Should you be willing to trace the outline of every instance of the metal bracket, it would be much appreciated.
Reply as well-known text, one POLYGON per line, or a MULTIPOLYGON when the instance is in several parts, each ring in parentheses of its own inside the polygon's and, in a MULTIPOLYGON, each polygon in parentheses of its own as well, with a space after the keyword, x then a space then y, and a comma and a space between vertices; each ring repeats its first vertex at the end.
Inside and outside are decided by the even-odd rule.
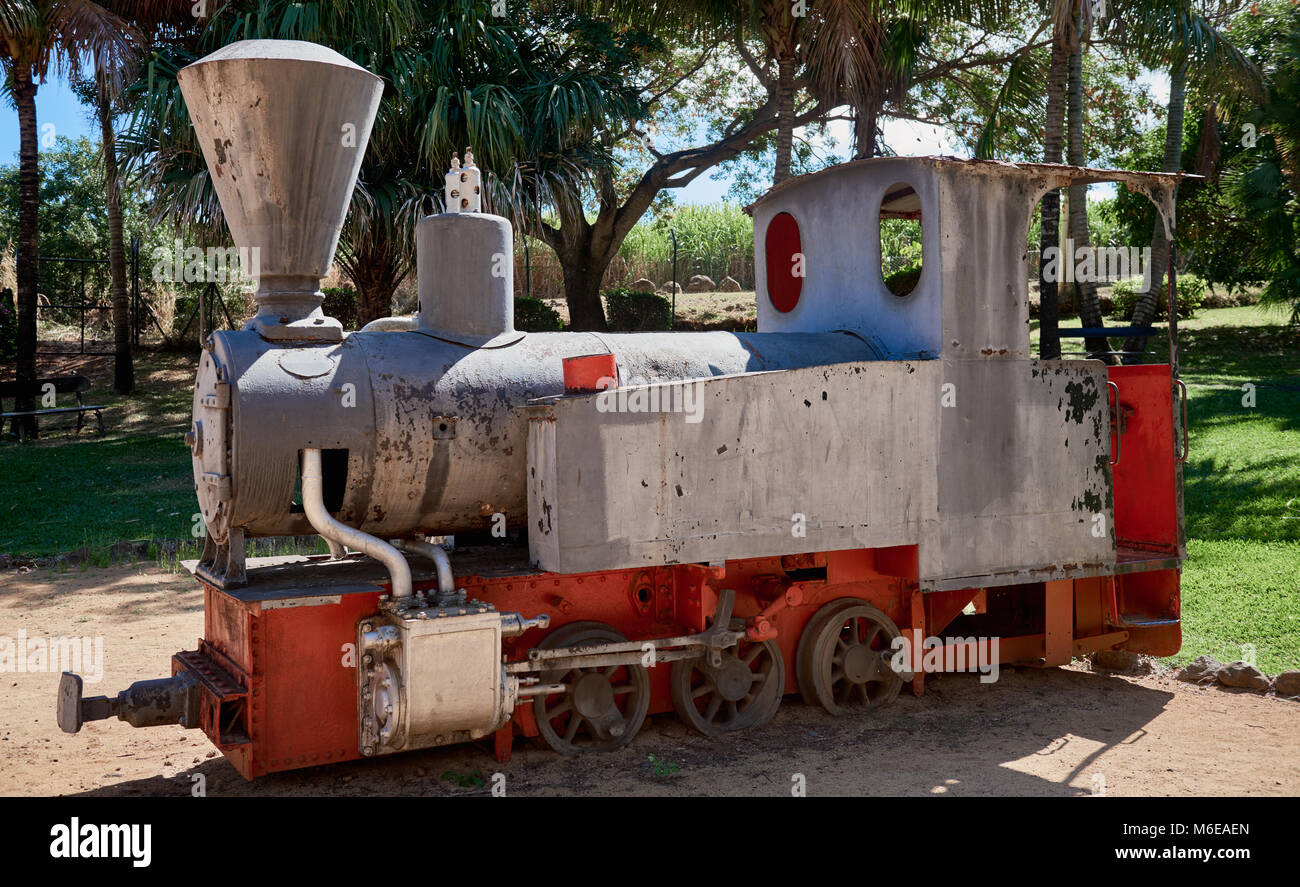
POLYGON ((202 580, 218 588, 224 589, 244 586, 247 581, 245 562, 245 541, 243 528, 232 527, 229 531, 226 543, 217 543, 209 532, 205 536, 204 550, 194 572, 202 580))

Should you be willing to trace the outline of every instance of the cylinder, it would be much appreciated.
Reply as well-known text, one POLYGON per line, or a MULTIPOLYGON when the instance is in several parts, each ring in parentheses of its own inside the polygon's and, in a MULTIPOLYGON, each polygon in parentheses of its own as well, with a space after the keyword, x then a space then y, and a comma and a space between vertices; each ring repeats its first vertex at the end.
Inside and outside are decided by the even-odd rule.
POLYGON ((420 310, 418 328, 461 341, 480 343, 500 335, 513 332, 513 238, 511 222, 500 216, 467 212, 428 216, 417 222, 417 279, 420 310))

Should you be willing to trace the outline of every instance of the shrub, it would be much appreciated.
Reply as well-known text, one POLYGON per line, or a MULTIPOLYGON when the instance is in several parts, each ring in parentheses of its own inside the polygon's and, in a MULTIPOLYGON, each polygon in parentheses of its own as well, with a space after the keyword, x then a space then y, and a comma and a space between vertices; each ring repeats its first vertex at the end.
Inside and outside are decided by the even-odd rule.
POLYGON ((516 297, 514 301, 514 324, 516 330, 531 332, 541 332, 560 331, 563 325, 559 313, 553 308, 540 299, 528 297, 516 297))
POLYGON ((324 297, 322 308, 325 314, 340 321, 345 330, 355 330, 358 318, 358 301, 356 292, 351 286, 328 287, 322 290, 324 297))
POLYGON ((918 265, 913 265, 890 274, 884 278, 885 286, 896 296, 905 296, 912 292, 920 278, 922 267, 918 265))
POLYGON ((671 329, 672 305, 666 297, 648 292, 640 292, 625 288, 606 290, 603 294, 606 304, 607 316, 611 329, 622 331, 650 331, 671 329))
POLYGON ((12 292, 6 288, 0 295, 0 363, 7 363, 15 359, 17 352, 17 320, 12 300, 12 292))
MULTIPOLYGON (((1113 302, 1110 317, 1115 320, 1130 321, 1137 303, 1142 277, 1136 276, 1117 281, 1113 284, 1112 291, 1113 302)), ((1177 279, 1178 287, 1178 314, 1180 318, 1191 318, 1202 305, 1207 288, 1205 281, 1193 274, 1180 274, 1177 279)), ((1168 308, 1168 283, 1167 278, 1161 288, 1155 321, 1167 316, 1168 308)))

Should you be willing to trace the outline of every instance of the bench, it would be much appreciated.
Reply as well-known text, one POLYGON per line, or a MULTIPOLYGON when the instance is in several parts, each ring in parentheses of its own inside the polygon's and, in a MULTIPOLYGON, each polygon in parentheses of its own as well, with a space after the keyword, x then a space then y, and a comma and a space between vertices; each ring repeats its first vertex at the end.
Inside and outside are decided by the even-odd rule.
MULTIPOLYGON (((75 428, 79 432, 84 425, 85 413, 94 413, 99 432, 104 433, 102 411, 106 405, 84 405, 82 394, 92 386, 88 377, 78 375, 39 378, 33 383, 21 383, 16 381, 0 382, 0 423, 16 417, 74 413, 78 416, 75 428), (25 394, 38 399, 49 394, 49 386, 53 387, 54 395, 74 393, 78 406, 52 407, 23 411, 4 411, 3 404, 5 398, 17 399, 25 394)), ((19 441, 25 441, 25 434, 23 424, 18 423, 19 441)))
MULTIPOLYGON (((1125 326, 1123 327, 1059 327, 1057 332, 1060 338, 1106 339, 1118 338, 1127 339, 1136 338, 1144 340, 1157 336, 1159 332, 1156 328, 1149 326, 1125 326)), ((1118 352, 1108 351, 1104 352, 1089 353, 1088 357, 1099 356, 1103 354, 1122 355, 1140 355, 1145 352, 1118 352)))

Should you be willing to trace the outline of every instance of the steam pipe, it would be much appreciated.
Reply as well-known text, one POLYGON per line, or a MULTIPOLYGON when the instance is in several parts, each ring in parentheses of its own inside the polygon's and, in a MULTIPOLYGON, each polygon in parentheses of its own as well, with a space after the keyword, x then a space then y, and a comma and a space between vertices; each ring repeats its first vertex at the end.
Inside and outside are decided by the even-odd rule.
POLYGON ((409 564, 398 550, 382 540, 342 523, 329 514, 323 502, 323 480, 320 448, 307 448, 302 451, 302 492, 304 512, 313 529, 324 538, 358 550, 380 561, 389 571, 392 587, 392 597, 397 598, 411 597, 412 592, 412 579, 409 564))
POLYGON ((437 570, 439 593, 444 594, 454 593, 454 577, 448 553, 441 546, 422 540, 392 540, 392 545, 396 548, 411 554, 427 557, 434 562, 437 570))

